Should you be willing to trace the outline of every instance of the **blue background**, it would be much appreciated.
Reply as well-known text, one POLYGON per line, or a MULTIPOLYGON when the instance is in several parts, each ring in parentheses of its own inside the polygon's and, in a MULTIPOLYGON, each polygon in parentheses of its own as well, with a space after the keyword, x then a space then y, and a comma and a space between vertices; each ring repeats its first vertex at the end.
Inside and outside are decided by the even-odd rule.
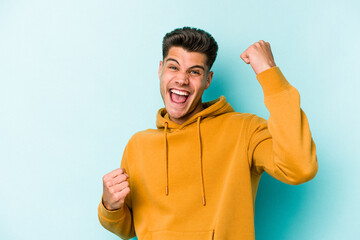
POLYGON ((217 60, 213 66, 214 76, 213 83, 205 94, 205 101, 224 95, 237 111, 254 113, 267 119, 268 114, 263 102, 262 91, 251 68, 240 60, 239 55, 251 44, 261 39, 270 41, 276 62, 287 78, 301 93, 301 104, 308 116, 318 152, 319 172, 314 180, 299 186, 289 186, 264 175, 261 181, 256 202, 256 234, 258 240, 273 239, 359 239, 360 193, 359 126, 360 117, 359 108, 360 5, 358 1, 285 1, 225 1, 180 1, 64 0, 60 1, 38 0, 0 0, 0 230, 0 240, 37 239, 118 239, 115 235, 102 228, 97 219, 97 208, 102 192, 102 176, 119 166, 124 146, 134 132, 148 128, 155 128, 155 113, 163 104, 159 93, 158 66, 161 56, 161 43, 163 35, 174 28, 188 26, 203 28, 214 36, 220 47, 217 60))

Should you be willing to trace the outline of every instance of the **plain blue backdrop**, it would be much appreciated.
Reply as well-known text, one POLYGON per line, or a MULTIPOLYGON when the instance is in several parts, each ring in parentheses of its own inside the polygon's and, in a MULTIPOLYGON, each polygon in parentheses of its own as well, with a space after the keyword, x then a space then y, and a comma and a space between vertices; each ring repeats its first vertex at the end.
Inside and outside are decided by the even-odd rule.
POLYGON ((214 36, 220 46, 217 60, 213 66, 214 76, 213 83, 205 94, 205 101, 224 95, 237 111, 254 113, 265 118, 269 115, 263 103, 262 91, 251 68, 240 60, 239 55, 251 44, 261 39, 270 41, 276 62, 287 78, 301 92, 301 105, 307 114, 318 152, 319 171, 314 180, 299 186, 286 185, 263 174, 256 202, 256 235, 258 240, 273 239, 301 240, 334 239, 360 239, 360 213, 359 134, 360 110, 359 106, 360 4, 356 1, 310 1, 265 0, 251 1, 201 1, 185 0, 181 1, 65 0, 60 1, 40 0, 0 0, 0 230, 0 240, 77 239, 118 239, 115 235, 102 228, 97 219, 97 208, 102 192, 102 176, 119 166, 124 146, 133 133, 148 128, 154 128, 156 111, 163 106, 159 91, 158 66, 161 59, 161 43, 163 35, 174 28, 188 26, 203 28, 214 36))

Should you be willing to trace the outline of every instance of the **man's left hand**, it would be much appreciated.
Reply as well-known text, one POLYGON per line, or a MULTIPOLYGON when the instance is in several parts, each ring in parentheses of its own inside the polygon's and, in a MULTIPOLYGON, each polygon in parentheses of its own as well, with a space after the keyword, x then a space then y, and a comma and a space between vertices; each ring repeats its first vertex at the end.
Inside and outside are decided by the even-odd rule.
POLYGON ((261 41, 255 43, 246 49, 240 56, 243 61, 248 64, 250 64, 254 71, 256 75, 272 67, 276 66, 271 50, 270 45, 269 43, 262 40, 259 40, 261 41))

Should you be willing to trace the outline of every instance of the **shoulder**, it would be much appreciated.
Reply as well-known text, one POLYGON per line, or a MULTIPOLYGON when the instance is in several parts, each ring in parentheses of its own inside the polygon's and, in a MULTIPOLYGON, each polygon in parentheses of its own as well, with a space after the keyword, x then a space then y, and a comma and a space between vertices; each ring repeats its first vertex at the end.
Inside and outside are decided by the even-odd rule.
POLYGON ((211 117, 203 120, 203 126, 213 130, 214 131, 219 130, 217 131, 232 132, 237 133, 242 132, 244 133, 258 127, 260 125, 266 125, 266 120, 254 114, 249 113, 233 112, 229 112, 215 117, 211 117))
POLYGON ((156 129, 146 129, 148 130, 144 130, 134 133, 130 139, 128 144, 133 144, 142 143, 145 141, 149 141, 155 137, 160 136, 162 136, 162 130, 156 129))
POLYGON ((250 113, 232 112, 231 113, 223 114, 219 120, 227 122, 227 124, 236 124, 234 125, 242 124, 246 124, 244 125, 250 124, 255 122, 259 123, 263 123, 267 121, 266 120, 254 114, 250 113))

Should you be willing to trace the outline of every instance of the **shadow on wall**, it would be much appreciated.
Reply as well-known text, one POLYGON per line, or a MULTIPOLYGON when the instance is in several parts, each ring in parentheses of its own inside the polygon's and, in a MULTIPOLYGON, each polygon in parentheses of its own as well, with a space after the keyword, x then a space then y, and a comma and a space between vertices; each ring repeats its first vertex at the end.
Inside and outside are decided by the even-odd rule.
POLYGON ((207 90, 205 90, 203 97, 203 102, 211 101, 218 98, 222 95, 224 95, 227 99, 228 101, 228 97, 226 93, 229 93, 231 90, 230 83, 231 85, 231 78, 230 74, 227 73, 226 69, 226 65, 222 66, 220 66, 213 69, 214 74, 213 79, 210 86, 207 90))
POLYGON ((299 223, 298 218, 300 213, 304 211, 309 212, 307 208, 310 199, 311 191, 307 184, 298 185, 294 186, 283 183, 273 178, 266 173, 263 173, 258 190, 256 202, 255 217, 256 240, 279 239, 291 239, 291 235, 293 234, 294 230, 299 223))

